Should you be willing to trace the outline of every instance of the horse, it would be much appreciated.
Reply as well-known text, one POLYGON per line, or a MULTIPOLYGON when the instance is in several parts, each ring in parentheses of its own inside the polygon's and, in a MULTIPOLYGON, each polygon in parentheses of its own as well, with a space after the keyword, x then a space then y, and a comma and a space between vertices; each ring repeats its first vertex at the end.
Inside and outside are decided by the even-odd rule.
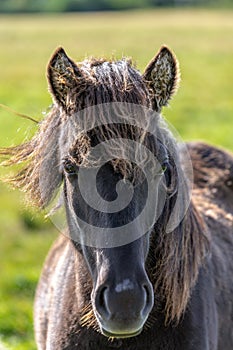
POLYGON ((179 65, 175 54, 166 46, 162 46, 141 75, 130 59, 113 60, 90 58, 76 64, 60 46, 52 56, 47 68, 48 85, 53 99, 53 105, 32 139, 18 146, 0 149, 4 166, 18 165, 19 171, 7 180, 14 186, 21 189, 29 195, 30 200, 40 208, 46 208, 55 202, 54 212, 63 206, 68 229, 54 243, 45 262, 36 292, 34 311, 35 338, 39 350, 109 350, 113 349, 136 350, 231 350, 233 346, 233 261, 232 257, 233 239, 233 156, 226 151, 200 142, 192 142, 181 148, 161 115, 162 108, 168 104, 178 88, 180 77, 179 65), (186 170, 189 161, 192 169, 188 174, 186 170), (96 200, 89 202, 96 195, 96 200))

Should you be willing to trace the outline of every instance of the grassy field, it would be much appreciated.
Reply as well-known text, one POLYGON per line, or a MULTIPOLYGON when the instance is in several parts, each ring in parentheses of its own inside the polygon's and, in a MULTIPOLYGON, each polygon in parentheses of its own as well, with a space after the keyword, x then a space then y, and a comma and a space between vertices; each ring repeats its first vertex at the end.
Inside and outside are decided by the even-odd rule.
MULTIPOLYGON (((64 46, 70 56, 80 60, 89 55, 114 57, 132 56, 141 71, 164 42, 175 51, 180 62, 182 81, 180 90, 169 107, 164 110, 164 115, 185 140, 200 139, 233 150, 233 92, 232 88, 233 74, 233 12, 212 10, 162 10, 160 11, 92 14, 6 17, 0 17, 0 102, 22 113, 41 119, 43 113, 52 102, 47 90, 45 71, 46 64, 54 49, 60 45, 64 46)), ((40 215, 25 206, 22 193, 10 191, 5 185, 0 185, 0 338, 7 349, 32 350, 36 348, 33 339, 32 310, 34 292, 45 255, 57 234, 55 228, 40 215)), ((27 138, 36 130, 32 123, 0 109, 0 146, 15 144, 27 138)))

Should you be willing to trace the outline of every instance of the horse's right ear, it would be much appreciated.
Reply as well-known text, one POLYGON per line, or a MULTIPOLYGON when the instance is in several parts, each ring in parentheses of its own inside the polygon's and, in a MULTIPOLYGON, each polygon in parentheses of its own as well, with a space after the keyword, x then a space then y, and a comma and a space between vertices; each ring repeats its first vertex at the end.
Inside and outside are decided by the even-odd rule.
POLYGON ((47 76, 49 85, 49 89, 55 101, 59 104, 66 110, 68 106, 69 102, 69 94, 76 85, 81 75, 80 71, 76 64, 69 58, 63 48, 59 47, 55 52, 49 62, 47 70, 47 76))

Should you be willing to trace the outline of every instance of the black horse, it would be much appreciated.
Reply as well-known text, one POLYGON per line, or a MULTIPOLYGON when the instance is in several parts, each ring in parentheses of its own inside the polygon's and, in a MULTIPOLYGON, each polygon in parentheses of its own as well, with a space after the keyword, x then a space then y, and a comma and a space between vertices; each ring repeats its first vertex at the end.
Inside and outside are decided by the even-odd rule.
POLYGON ((45 207, 52 201, 57 190, 63 185, 62 196, 69 230, 56 241, 46 260, 36 294, 34 318, 37 347, 41 350, 89 350, 126 349, 141 350, 233 350, 233 285, 232 281, 233 265, 232 253, 233 241, 233 158, 230 154, 205 144, 195 143, 187 145, 186 151, 179 148, 160 115, 161 110, 176 91, 179 80, 179 68, 175 56, 167 47, 163 46, 142 75, 132 65, 131 60, 111 61, 91 59, 76 65, 66 54, 61 47, 55 52, 48 66, 48 80, 54 103, 51 111, 40 125, 38 132, 32 140, 19 146, 1 150, 5 165, 25 164, 19 173, 8 181, 27 192, 38 206, 45 207), (192 162, 194 184, 191 191, 186 169, 188 153, 192 162), (91 178, 94 173, 98 198, 92 206, 86 202, 95 195, 91 178), (126 205, 115 204, 120 197, 126 205), (104 149, 98 149, 104 143, 104 149))

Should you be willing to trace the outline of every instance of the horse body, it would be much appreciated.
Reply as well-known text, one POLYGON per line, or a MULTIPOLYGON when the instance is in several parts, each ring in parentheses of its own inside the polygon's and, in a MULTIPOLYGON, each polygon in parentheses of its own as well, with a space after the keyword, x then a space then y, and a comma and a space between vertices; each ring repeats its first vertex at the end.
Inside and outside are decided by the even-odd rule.
POLYGON ((85 61, 81 64, 74 63, 61 48, 56 51, 48 65, 48 80, 54 103, 52 110, 41 124, 38 132, 32 140, 17 147, 0 150, 0 155, 10 158, 4 165, 25 164, 24 168, 9 182, 27 191, 39 207, 46 207, 52 200, 56 191, 63 184, 62 195, 68 227, 67 233, 56 241, 47 258, 36 293, 34 317, 36 339, 38 350, 101 350, 105 349, 144 350, 230 350, 233 346, 233 285, 231 281, 233 270, 232 254, 233 238, 233 157, 225 152, 201 143, 189 144, 186 151, 179 151, 176 142, 160 116, 161 108, 166 105, 176 89, 179 79, 179 68, 175 57, 167 47, 162 47, 141 76, 129 60, 116 61, 94 60, 85 61), (191 157, 195 185, 189 197, 189 182, 186 178, 187 154, 191 157), (88 202, 95 195, 97 199, 92 206, 88 202), (93 186, 93 173, 95 177, 96 192, 93 186))

